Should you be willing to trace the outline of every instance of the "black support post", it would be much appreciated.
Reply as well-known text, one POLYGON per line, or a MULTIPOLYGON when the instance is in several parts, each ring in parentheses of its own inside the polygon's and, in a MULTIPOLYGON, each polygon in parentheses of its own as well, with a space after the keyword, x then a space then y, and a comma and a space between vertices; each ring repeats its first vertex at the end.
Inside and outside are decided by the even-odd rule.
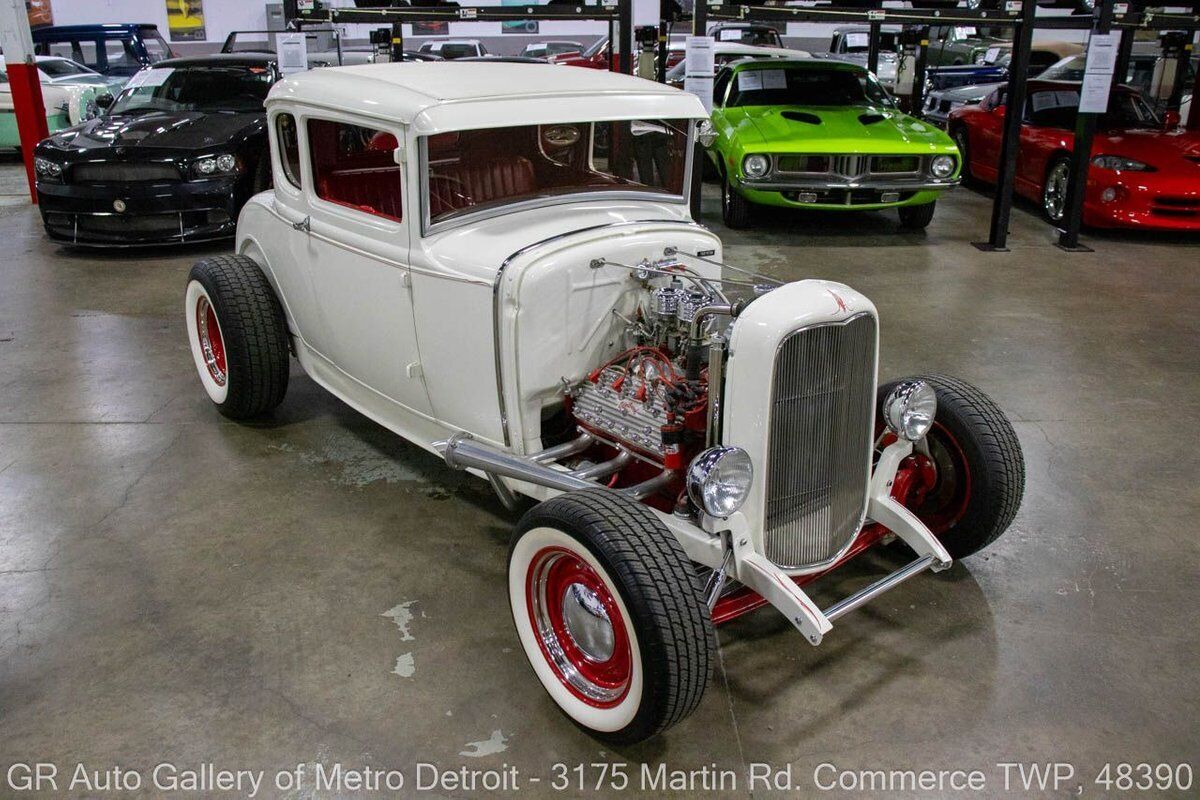
POLYGON ((1114 82, 1117 84, 1124 84, 1129 73, 1132 51, 1135 39, 1135 31, 1128 28, 1122 29, 1122 37, 1117 60, 1114 71, 1114 82))
POLYGON ((658 37, 656 49, 657 54, 656 65, 656 82, 665 83, 666 77, 669 39, 672 23, 668 18, 669 14, 669 5, 668 0, 660 0, 660 19, 658 29, 658 37))
POLYGON ((916 117, 922 113, 924 86, 927 65, 927 56, 930 39, 930 26, 922 26, 919 30, 914 66, 912 91, 909 100, 909 112, 916 117))
POLYGON ((1193 53, 1193 47, 1191 39, 1193 32, 1188 30, 1186 40, 1180 43, 1175 64, 1171 95, 1167 104, 1167 108, 1178 112, 1181 108, 1184 91, 1184 84, 1187 67, 1193 53))
MULTIPOLYGON (((1079 246, 1079 235, 1082 224, 1083 208, 1093 142, 1098 115, 1091 113, 1078 113, 1076 121, 1063 222, 1064 227, 1059 229, 1058 248, 1071 252, 1091 252, 1090 248, 1079 246)), ((1103 0, 1092 34, 1105 34, 1111 31, 1113 17, 1113 0, 1103 0)))
MULTIPOLYGON (((692 218, 698 220, 701 213, 701 201, 703 178, 703 159, 707 157, 704 149, 696 142, 693 146, 693 161, 691 179, 690 209, 692 218)), ((697 36, 706 35, 708 18, 707 0, 695 0, 693 9, 692 26, 692 35, 697 36)))
POLYGON ((394 62, 399 62, 403 60, 403 25, 399 22, 393 22, 391 26, 391 60, 394 62))
POLYGON ((1020 130, 1026 99, 1027 77, 1032 37, 1037 4, 1033 2, 1025 2, 1022 6, 1020 22, 1015 31, 1006 94, 1006 107, 996 185, 988 241, 975 244, 980 250, 1006 252, 1008 231, 1011 215, 1016 167, 1019 150, 1020 130))
POLYGON ((877 73, 880 53, 880 40, 881 24, 878 22, 871 22, 869 26, 869 39, 867 65, 867 69, 873 73, 877 73))
MULTIPOLYGON (((1188 119, 1182 121, 1185 127, 1190 130, 1200 130, 1200 104, 1193 100, 1190 110, 1188 119)), ((1200 97, 1200 68, 1195 73, 1194 85, 1192 91, 1192 97, 1196 98, 1200 97)))
POLYGON ((298 17, 298 0, 282 0, 282 8, 284 24, 285 29, 291 29, 291 23, 298 17))
POLYGON ((633 75, 633 42, 634 38, 633 27, 632 0, 619 0, 618 35, 619 47, 614 47, 610 42, 610 49, 619 61, 619 70, 625 74, 633 75))

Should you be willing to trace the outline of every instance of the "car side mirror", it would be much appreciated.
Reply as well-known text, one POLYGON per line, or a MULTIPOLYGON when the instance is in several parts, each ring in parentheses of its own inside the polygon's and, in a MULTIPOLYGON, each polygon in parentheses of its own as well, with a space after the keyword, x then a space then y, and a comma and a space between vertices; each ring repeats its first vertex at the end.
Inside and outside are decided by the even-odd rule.
POLYGON ((999 119, 1003 119, 1006 115, 1006 106, 1002 105, 996 105, 991 110, 992 115, 999 119))
POLYGON ((1175 110, 1167 110, 1163 116, 1163 130, 1171 130, 1177 127, 1181 124, 1181 116, 1179 112, 1175 110))

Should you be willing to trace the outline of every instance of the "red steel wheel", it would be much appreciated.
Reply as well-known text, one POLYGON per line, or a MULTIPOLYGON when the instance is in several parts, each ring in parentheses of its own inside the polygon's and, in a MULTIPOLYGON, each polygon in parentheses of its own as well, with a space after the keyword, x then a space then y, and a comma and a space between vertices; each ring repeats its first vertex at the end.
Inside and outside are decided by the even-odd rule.
POLYGON ((575 553, 560 547, 547 547, 536 554, 527 571, 526 600, 530 616, 543 654, 565 686, 579 699, 598 708, 612 708, 628 694, 633 671, 630 638, 625 619, 615 597, 594 569, 575 553))
MULTIPOLYGON (((937 537, 953 558, 958 559, 976 553, 1000 537, 1013 521, 1024 493, 1025 467, 1020 443, 1007 417, 989 397, 970 384, 948 375, 920 376, 934 388, 938 405, 933 425, 924 440, 929 455, 918 445, 910 463, 917 473, 903 500, 937 537)), ((880 404, 895 385, 894 381, 879 386, 880 404)))
POLYGON ((194 317, 198 336, 206 367, 214 382, 219 386, 225 386, 227 379, 227 367, 224 342, 216 314, 206 295, 202 294, 197 300, 197 306, 194 317))
POLYGON ((662 732, 690 714, 700 701, 708 680, 715 635, 690 561, 677 540, 650 508, 610 490, 598 489, 566 493, 533 507, 518 524, 510 549, 508 567, 509 600, 518 637, 529 663, 547 693, 571 720, 597 738, 613 744, 633 744, 662 732))

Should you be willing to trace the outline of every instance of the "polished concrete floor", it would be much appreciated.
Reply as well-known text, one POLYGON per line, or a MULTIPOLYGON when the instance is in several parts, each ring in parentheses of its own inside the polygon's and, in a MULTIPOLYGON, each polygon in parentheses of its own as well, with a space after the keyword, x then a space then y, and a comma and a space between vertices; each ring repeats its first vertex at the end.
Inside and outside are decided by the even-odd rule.
MULTIPOLYGON (((1015 211, 1010 254, 982 254, 969 244, 986 233, 988 200, 965 189, 945 200, 927 234, 902 233, 891 215, 770 218, 755 232, 724 232, 710 186, 705 220, 727 237, 729 259, 790 279, 815 276, 845 281, 872 296, 882 315, 882 375, 937 371, 958 374, 990 392, 1013 419, 1028 462, 1028 490, 1015 524, 1000 542, 942 575, 915 579, 841 622, 816 650, 767 609, 720 630, 720 664, 698 713, 659 740, 619 751, 606 750, 562 719, 534 679, 517 645, 506 604, 503 563, 512 522, 483 483, 464 478, 358 415, 295 371, 287 400, 272 420, 234 425, 213 411, 193 372, 180 314, 185 275, 193 260, 223 247, 107 254, 64 250, 44 239, 35 210, 18 202, 0 205, 0 777, 12 762, 54 762, 61 771, 120 767, 146 776, 138 796, 160 796, 148 781, 156 764, 279 771, 314 765, 402 769, 414 790, 417 762, 475 769, 518 767, 522 796, 550 795, 555 763, 626 762, 635 776, 621 797, 653 793, 640 784, 640 765, 734 770, 740 783, 717 794, 747 797, 750 764, 791 765, 799 795, 815 794, 813 770, 825 761, 847 769, 979 769, 987 774, 987 797, 1003 795, 1003 762, 1070 762, 1078 772, 1057 794, 1098 795, 1093 779, 1106 762, 1200 763, 1200 663, 1197 427, 1200 422, 1200 253, 1196 240, 1126 235, 1088 236, 1095 253, 1064 254, 1028 208, 1015 211)), ((827 603, 895 563, 874 554, 820 585, 816 595, 827 603)), ((258 797, 370 796, 319 790, 310 783, 284 792, 265 786, 258 797)))

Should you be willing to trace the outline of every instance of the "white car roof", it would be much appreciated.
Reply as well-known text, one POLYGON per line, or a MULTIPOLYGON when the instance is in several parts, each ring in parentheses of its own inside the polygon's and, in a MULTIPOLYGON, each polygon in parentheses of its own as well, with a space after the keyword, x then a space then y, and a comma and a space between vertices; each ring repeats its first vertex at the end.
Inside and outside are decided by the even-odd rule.
POLYGON ((567 69, 551 64, 402 62, 316 69, 288 76, 273 86, 267 101, 268 109, 281 103, 294 103, 414 125, 419 133, 559 122, 655 118, 702 119, 708 116, 698 98, 663 84, 605 70, 567 69))

